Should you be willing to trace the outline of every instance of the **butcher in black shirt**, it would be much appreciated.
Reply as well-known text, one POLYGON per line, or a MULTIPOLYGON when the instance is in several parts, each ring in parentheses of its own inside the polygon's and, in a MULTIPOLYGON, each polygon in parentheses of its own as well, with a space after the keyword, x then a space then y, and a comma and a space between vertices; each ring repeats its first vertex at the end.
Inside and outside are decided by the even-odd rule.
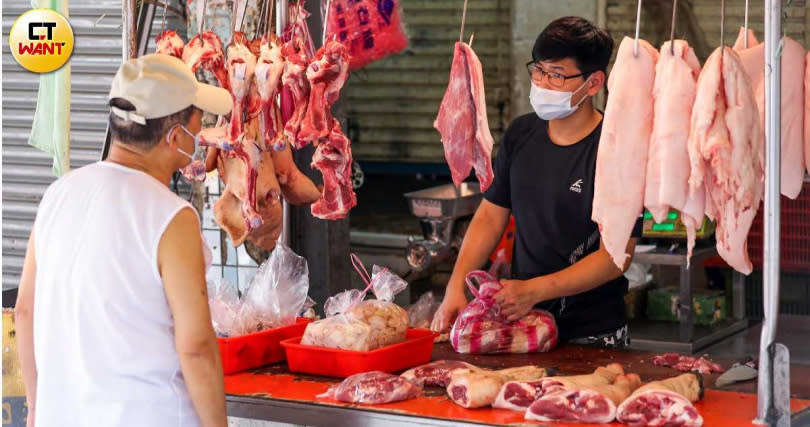
POLYGON ((630 263, 641 225, 640 220, 626 248, 631 256, 620 270, 602 245, 597 224, 591 220, 597 150, 601 133, 602 115, 594 106, 592 99, 605 85, 607 68, 614 42, 606 31, 579 17, 564 17, 549 24, 537 38, 527 68, 531 76, 530 102, 534 111, 513 121, 505 132, 494 166, 495 177, 468 229, 444 298, 432 325, 434 330, 445 331, 468 302, 464 293, 464 278, 468 272, 482 267, 500 239, 511 214, 514 218, 516 231, 511 280, 501 280, 505 287, 495 297, 510 320, 518 320, 535 307, 549 310, 557 320, 561 340, 613 347, 625 347, 629 344, 624 299, 628 284, 623 275, 630 263))

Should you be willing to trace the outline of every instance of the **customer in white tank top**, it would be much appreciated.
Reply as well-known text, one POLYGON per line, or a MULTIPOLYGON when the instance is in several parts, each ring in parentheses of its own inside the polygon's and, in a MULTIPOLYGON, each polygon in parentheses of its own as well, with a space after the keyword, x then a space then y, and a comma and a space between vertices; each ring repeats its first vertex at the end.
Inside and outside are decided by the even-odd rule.
POLYGON ((72 171, 49 187, 42 199, 28 245, 16 306, 16 330, 29 411, 28 425, 69 427, 100 426, 226 426, 226 417, 222 368, 208 306, 205 276, 210 253, 201 236, 199 220, 191 205, 167 189, 173 172, 188 165, 196 148, 203 110, 218 114, 229 113, 232 103, 228 91, 200 83, 180 59, 164 55, 149 55, 125 62, 115 76, 110 93, 112 147, 106 160, 72 171))

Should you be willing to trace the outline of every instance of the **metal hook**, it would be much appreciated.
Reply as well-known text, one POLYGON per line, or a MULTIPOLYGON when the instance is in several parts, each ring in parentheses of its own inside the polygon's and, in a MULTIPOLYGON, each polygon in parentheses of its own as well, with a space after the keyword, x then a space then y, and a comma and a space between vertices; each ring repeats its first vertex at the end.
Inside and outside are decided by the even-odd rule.
POLYGON ((462 19, 460 32, 459 39, 460 42, 464 42, 463 41, 464 28, 466 20, 466 15, 468 3, 468 0, 465 0, 464 2, 462 15, 462 19))
POLYGON ((327 38, 327 31, 329 19, 331 4, 331 0, 326 0, 326 6, 325 4, 326 9, 323 18, 324 26, 323 24, 322 37, 322 46, 326 44, 327 38))
POLYGON ((749 8, 749 0, 745 1, 744 23, 744 48, 748 49, 748 30, 749 8))
POLYGON ((259 12, 256 17, 256 25, 254 38, 258 39, 263 33, 263 29, 264 21, 266 10, 268 0, 264 0, 259 8, 259 12))
POLYGON ((168 2, 171 0, 164 0, 163 7, 162 15, 161 28, 160 34, 163 34, 165 30, 166 17, 166 13, 168 6, 168 2))
POLYGON ((640 25, 641 14, 642 6, 642 0, 638 0, 637 10, 636 25, 635 31, 634 48, 634 57, 638 56, 639 45, 640 25))
MULTIPOLYGON (((721 35, 720 39, 721 57, 722 61, 725 49, 725 23, 726 13, 725 0, 721 0, 721 18, 720 27, 721 35)), ((747 33, 746 36, 747 39, 747 33)))
POLYGON ((677 0, 673 0, 672 20, 671 25, 670 44, 670 48, 671 54, 673 57, 675 53, 674 50, 674 39, 676 19, 677 9, 677 5, 678 1, 677 0))

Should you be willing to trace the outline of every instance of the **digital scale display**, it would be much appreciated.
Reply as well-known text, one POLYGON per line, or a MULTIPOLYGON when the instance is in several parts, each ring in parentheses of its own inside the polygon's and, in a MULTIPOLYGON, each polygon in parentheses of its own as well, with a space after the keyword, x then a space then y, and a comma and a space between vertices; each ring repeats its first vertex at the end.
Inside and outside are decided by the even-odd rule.
MULTIPOLYGON (((680 212, 673 209, 668 214, 665 220, 660 223, 656 223, 652 215, 649 211, 645 210, 643 217, 643 237, 658 238, 686 238, 686 230, 680 219, 680 212)), ((695 232, 698 239, 709 237, 714 231, 715 227, 714 222, 708 220, 705 216, 701 227, 695 232)))

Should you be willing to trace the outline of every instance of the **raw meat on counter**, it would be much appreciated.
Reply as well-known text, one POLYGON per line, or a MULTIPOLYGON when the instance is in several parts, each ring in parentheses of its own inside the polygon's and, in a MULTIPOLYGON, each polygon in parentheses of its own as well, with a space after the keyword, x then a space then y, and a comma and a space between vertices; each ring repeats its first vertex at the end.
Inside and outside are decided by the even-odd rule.
POLYGON ((321 398, 332 398, 338 401, 350 403, 379 404, 389 403, 416 398, 422 394, 422 388, 399 376, 378 371, 352 375, 336 386, 331 387, 327 392, 316 397, 321 398))
MULTIPOLYGON (((796 198, 802 189, 805 172, 804 151, 804 119, 805 97, 803 80, 805 68, 805 51, 801 44, 789 37, 783 37, 781 51, 781 145, 781 194, 792 199, 796 198)), ((764 133, 765 113, 765 56, 764 43, 758 42, 751 28, 747 32, 742 27, 733 49, 738 53, 743 67, 750 80, 759 112, 760 128, 764 133), (744 41, 748 37, 748 48, 745 48, 744 41)))
POLYGON ((436 300, 432 291, 428 291, 420 296, 418 300, 407 309, 409 317, 409 326, 413 328, 419 328, 428 329, 437 310, 440 303, 436 300))
POLYGON ((480 184, 481 191, 485 191, 492 183, 493 173, 491 162, 491 154, 493 142, 488 123, 482 68, 480 61, 475 53, 468 44, 458 41, 455 45, 448 86, 442 100, 434 126, 439 131, 444 147, 445 157, 450 168, 453 182, 457 187, 468 177, 473 167, 480 184))
POLYGON ((651 382, 639 388, 627 399, 617 407, 617 418, 620 422, 631 425, 646 425, 688 427, 699 427, 703 425, 703 420, 697 410, 691 403, 703 398, 703 389, 700 378, 696 374, 690 373, 665 380, 651 382))
POLYGON ((709 57, 699 77, 697 93, 691 119, 691 131, 688 148, 691 162, 690 191, 696 191, 704 185, 706 197, 706 215, 717 222, 716 235, 718 253, 731 267, 744 274, 749 274, 752 270, 747 248, 747 236, 762 199, 764 187, 764 153, 758 113, 750 82, 737 53, 729 47, 720 47, 709 57))
POLYGON ((447 387, 450 382, 452 372, 457 369, 468 369, 472 370, 477 368, 475 366, 468 363, 456 360, 438 360, 408 370, 401 374, 402 377, 420 386, 432 386, 447 387))
POLYGON ((477 368, 453 370, 450 375, 451 379, 447 387, 447 394, 454 403, 466 408, 478 408, 492 405, 495 401, 502 386, 509 381, 523 381, 536 379, 546 376, 547 370, 532 365, 495 371, 486 370, 477 368))
POLYGON ((654 98, 654 117, 648 155, 644 204, 658 224, 664 222, 671 208, 678 210, 681 214, 680 218, 687 232, 688 263, 694 246, 696 232, 704 219, 705 197, 702 187, 690 194, 688 181, 691 167, 687 149, 691 114, 697 87, 697 78, 700 72, 700 64, 692 49, 682 39, 663 43, 657 62, 653 94, 654 98))
POLYGON ((453 348, 460 353, 482 354, 497 353, 520 353, 548 351, 556 345, 558 332, 555 320, 551 314, 543 310, 533 310, 526 316, 518 321, 508 322, 502 314, 493 297, 503 287, 493 276, 483 271, 473 271, 466 276, 467 285, 475 298, 458 316, 451 329, 450 338, 453 348), (473 283, 473 279, 479 282, 478 288, 473 283))
POLYGON ((616 415, 616 406, 622 403, 640 385, 641 381, 637 374, 619 375, 613 383, 604 385, 594 385, 583 387, 568 388, 542 396, 530 406, 525 414, 525 418, 531 420, 588 423, 608 423, 614 420, 616 415))
POLYGON ((331 111, 332 106, 338 99, 340 91, 348 77, 348 65, 349 57, 348 50, 342 43, 330 40, 321 48, 317 52, 307 68, 306 75, 310 88, 308 106, 298 134, 298 139, 318 143, 328 138, 332 129, 334 120, 331 111))
POLYGON ((182 38, 173 30, 167 30, 156 37, 156 53, 169 55, 177 58, 182 59, 185 44, 182 38))
POLYGON ((679 371, 684 372, 696 371, 702 374, 719 373, 725 372, 725 369, 720 365, 709 360, 704 356, 696 358, 688 356, 683 356, 676 353, 666 353, 662 355, 654 356, 651 361, 654 365, 658 366, 671 367, 679 371))
POLYGON ((645 40, 638 40, 638 54, 634 55, 634 39, 625 36, 619 47, 614 65, 608 80, 608 90, 610 94, 607 101, 597 155, 592 214, 592 220, 598 224, 604 246, 616 265, 622 270, 628 256, 626 250, 634 225, 642 211, 645 194, 645 183, 647 162, 653 125, 654 103, 653 88, 658 52, 645 40))
POLYGON ((533 402, 547 394, 564 390, 582 387, 597 387, 612 384, 620 375, 624 375, 624 370, 620 364, 612 364, 597 368, 594 373, 585 375, 547 377, 531 381, 509 381, 503 385, 492 407, 524 412, 533 402))

